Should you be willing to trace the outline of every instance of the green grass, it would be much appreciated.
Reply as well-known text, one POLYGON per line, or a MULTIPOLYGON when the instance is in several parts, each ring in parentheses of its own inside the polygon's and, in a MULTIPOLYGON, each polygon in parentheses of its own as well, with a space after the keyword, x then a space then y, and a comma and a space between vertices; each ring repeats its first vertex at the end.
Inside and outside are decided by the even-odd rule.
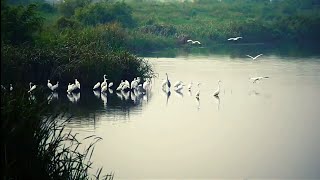
MULTIPOLYGON (((160 24, 172 26, 176 29, 178 34, 184 34, 194 39, 197 39, 207 44, 218 43, 227 43, 226 39, 230 37, 239 36, 247 37, 241 42, 262 42, 285 41, 297 40, 302 41, 308 39, 316 41, 315 39, 320 39, 316 32, 310 29, 315 29, 320 30, 320 15, 319 6, 314 6, 307 4, 312 1, 306 1, 302 2, 298 0, 294 1, 278 1, 274 3, 269 3, 269 1, 262 2, 248 1, 206 1, 187 2, 181 3, 174 1, 164 3, 158 2, 136 1, 126 1, 133 8, 133 17, 138 23, 139 28, 149 24, 160 24), (296 21, 294 23, 291 19, 292 15, 296 21)), ((164 40, 168 37, 162 37, 164 40)))
POLYGON ((101 138, 93 136, 87 137, 83 139, 79 139, 76 134, 64 130, 66 124, 70 118, 65 118, 66 120, 62 122, 58 120, 59 116, 51 115, 50 107, 41 95, 42 93, 37 94, 37 101, 29 100, 29 95, 20 90, 14 90, 12 93, 1 91, 1 134, 3 142, 1 146, 2 170, 4 179, 113 179, 113 174, 101 175, 101 168, 97 170, 96 174, 89 174, 88 171, 92 165, 91 157, 94 150, 94 146, 101 138), (82 152, 80 149, 81 143, 85 140, 89 140, 92 142, 82 152))

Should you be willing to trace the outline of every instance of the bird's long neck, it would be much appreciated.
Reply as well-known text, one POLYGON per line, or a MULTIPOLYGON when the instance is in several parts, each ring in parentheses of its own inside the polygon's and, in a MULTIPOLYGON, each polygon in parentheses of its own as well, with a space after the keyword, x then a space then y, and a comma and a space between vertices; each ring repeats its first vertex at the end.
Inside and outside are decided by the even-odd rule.
POLYGON ((31 90, 32 85, 31 87, 31 83, 29 85, 31 90))
POLYGON ((168 81, 168 75, 166 73, 167 79, 168 81))

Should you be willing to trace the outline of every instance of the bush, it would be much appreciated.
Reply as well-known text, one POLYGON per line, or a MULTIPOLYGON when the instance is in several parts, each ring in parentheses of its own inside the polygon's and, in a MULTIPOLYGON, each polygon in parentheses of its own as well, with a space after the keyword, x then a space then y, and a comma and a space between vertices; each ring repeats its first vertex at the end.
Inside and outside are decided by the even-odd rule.
MULTIPOLYGON (((92 143, 82 152, 79 152, 80 142, 76 135, 71 133, 65 132, 64 128, 69 118, 63 122, 58 120, 56 116, 48 115, 50 107, 44 99, 44 97, 40 98, 37 102, 31 100, 24 90, 22 91, 17 88, 12 92, 1 92, 1 136, 3 141, 1 145, 1 158, 3 175, 4 179, 90 179, 91 177, 87 170, 92 166, 91 158, 94 148, 94 144, 102 138, 92 136, 81 140, 91 139, 92 143)), ((95 179, 100 179, 101 168, 95 175, 95 179)), ((113 179, 113 175, 107 175, 101 178, 109 179, 113 179)))
POLYGON ((33 40, 33 38, 34 34, 39 32, 41 30, 43 23, 43 18, 39 15, 37 11, 36 12, 37 7, 35 4, 31 4, 25 7, 23 6, 18 6, 8 7, 10 6, 3 7, 1 14, 1 37, 2 41, 15 44, 31 41, 33 40))
POLYGON ((134 25, 134 22, 131 15, 132 14, 131 9, 131 8, 124 3, 117 2, 113 4, 104 2, 100 2, 96 3, 93 3, 81 8, 78 8, 75 12, 75 17, 81 22, 86 25, 92 25, 103 24, 113 22, 118 22, 127 27, 130 27, 134 25))

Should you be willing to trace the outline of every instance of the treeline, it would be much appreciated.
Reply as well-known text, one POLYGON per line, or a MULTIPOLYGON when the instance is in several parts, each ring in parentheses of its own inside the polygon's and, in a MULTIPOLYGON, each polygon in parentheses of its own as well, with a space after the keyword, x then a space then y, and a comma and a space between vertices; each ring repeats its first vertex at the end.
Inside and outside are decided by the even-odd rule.
POLYGON ((123 79, 131 80, 135 77, 139 76, 143 78, 154 76, 151 67, 142 57, 141 59, 128 51, 128 42, 131 39, 125 27, 130 27, 134 25, 131 16, 131 8, 124 3, 113 3, 103 2, 95 3, 85 0, 66 0, 65 2, 53 6, 44 2, 37 2, 24 5, 15 5, 9 4, 4 1, 1 5, 2 10, 1 23, 1 65, 2 83, 6 84, 14 82, 17 83, 27 83, 31 81, 38 84, 44 84, 48 79, 59 80, 63 85, 73 81, 76 78, 81 81, 84 87, 90 87, 102 78, 104 74, 107 74, 108 78, 116 83, 123 79), (62 16, 54 16, 58 14, 62 16))
POLYGON ((315 0, 275 0, 271 1, 265 0, 223 0, 219 1, 197 0, 193 2, 187 1, 184 2, 170 1, 163 3, 155 1, 144 1, 132 0, 127 2, 132 6, 134 19, 139 23, 139 28, 145 33, 145 29, 149 29, 148 33, 158 34, 163 37, 174 36, 181 40, 184 37, 198 39, 207 44, 218 43, 227 43, 226 39, 230 37, 239 36, 245 37, 241 42, 296 42, 301 43, 310 42, 316 42, 320 40, 319 32, 320 28, 320 2, 315 0), (160 33, 164 30, 169 28, 171 32, 176 32, 173 34, 166 34, 160 33), (160 31, 157 27, 162 26, 160 31))

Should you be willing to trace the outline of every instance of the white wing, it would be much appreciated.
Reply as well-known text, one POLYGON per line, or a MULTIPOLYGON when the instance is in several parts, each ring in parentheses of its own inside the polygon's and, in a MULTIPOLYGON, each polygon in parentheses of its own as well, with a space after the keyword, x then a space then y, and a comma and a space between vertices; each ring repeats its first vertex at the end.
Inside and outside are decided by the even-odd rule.
POLYGON ((100 87, 100 82, 98 82, 98 84, 97 82, 93 88, 94 89, 96 89, 100 87))
POLYGON ((260 54, 255 57, 253 58, 255 59, 264 54, 260 54))
POLYGON ((246 55, 246 56, 251 58, 253 59, 255 58, 249 55, 246 55))

